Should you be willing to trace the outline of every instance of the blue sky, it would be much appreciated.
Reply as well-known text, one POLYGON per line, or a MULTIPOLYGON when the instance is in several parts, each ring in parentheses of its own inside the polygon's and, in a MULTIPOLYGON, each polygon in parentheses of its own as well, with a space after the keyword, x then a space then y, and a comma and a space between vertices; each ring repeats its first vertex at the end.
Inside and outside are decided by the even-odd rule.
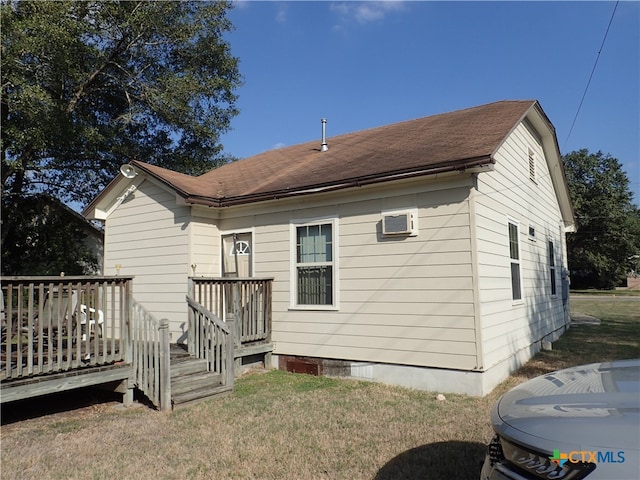
POLYGON ((233 130, 221 137, 226 153, 242 158, 275 148, 321 138, 320 118, 326 118, 329 145, 331 136, 506 99, 537 99, 555 126, 561 154, 582 148, 607 153, 620 160, 630 181, 636 205, 640 203, 640 2, 619 2, 602 51, 601 46, 616 2, 424 2, 240 1, 228 15, 236 29, 227 36, 234 56, 238 57, 245 84, 238 90, 240 114, 231 121, 233 130), (571 128, 596 59, 597 65, 571 134, 571 128))

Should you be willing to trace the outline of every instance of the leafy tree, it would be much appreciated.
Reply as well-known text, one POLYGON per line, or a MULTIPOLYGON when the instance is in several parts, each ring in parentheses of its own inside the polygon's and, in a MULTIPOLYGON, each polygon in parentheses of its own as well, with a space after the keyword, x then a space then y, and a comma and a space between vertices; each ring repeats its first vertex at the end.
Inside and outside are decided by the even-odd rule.
POLYGON ((45 192, 65 202, 87 203, 117 174, 120 166, 133 158, 185 173, 201 174, 228 160, 222 154, 220 134, 228 130, 231 119, 237 114, 235 90, 241 83, 237 59, 231 55, 230 46, 222 37, 233 28, 227 17, 231 2, 71 1, 44 2, 23 0, 2 2, 0 6, 2 43, 1 88, 1 117, 2 233, 3 253, 8 233, 18 231, 13 222, 33 220, 20 214, 21 205, 29 195, 45 192))
POLYGON ((629 181, 618 160, 599 151, 594 154, 584 149, 562 156, 571 197, 578 220, 578 231, 567 236, 568 258, 573 288, 583 288, 590 287, 610 289, 622 283, 633 266, 633 257, 640 252, 640 210, 632 203, 633 195, 629 188, 629 181))

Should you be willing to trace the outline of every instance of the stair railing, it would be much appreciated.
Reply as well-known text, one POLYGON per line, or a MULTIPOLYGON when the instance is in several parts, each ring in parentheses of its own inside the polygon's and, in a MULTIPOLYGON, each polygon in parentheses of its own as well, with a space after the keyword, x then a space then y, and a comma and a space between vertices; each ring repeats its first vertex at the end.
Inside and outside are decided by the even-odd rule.
POLYGON ((225 385, 230 387, 234 386, 234 322, 229 320, 225 322, 187 294, 186 299, 188 306, 188 352, 194 357, 207 360, 209 372, 220 374, 225 385))
POLYGON ((254 342, 269 342, 271 337, 272 310, 271 303, 273 278, 256 278, 252 277, 244 278, 225 277, 221 278, 209 277, 189 277, 189 295, 196 301, 227 323, 231 320, 235 320, 235 336, 236 346, 254 342))
POLYGON ((132 299, 132 318, 131 327, 132 355, 134 378, 134 385, 158 408, 163 411, 171 410, 170 356, 169 329, 169 323, 167 319, 158 320, 140 304, 132 299))

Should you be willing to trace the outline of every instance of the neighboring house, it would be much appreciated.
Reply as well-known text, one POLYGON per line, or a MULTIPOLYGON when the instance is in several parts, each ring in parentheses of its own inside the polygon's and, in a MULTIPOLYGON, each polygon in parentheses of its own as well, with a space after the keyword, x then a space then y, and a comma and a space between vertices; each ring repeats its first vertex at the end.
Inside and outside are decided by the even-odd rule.
POLYGON ((63 204, 61 204, 65 209, 68 215, 78 219, 86 236, 83 242, 84 244, 95 257, 97 262, 96 265, 84 265, 85 271, 93 275, 102 275, 103 271, 103 266, 104 260, 103 256, 104 252, 104 232, 91 221, 87 221, 84 217, 74 210, 63 204))
POLYGON ((69 222, 76 222, 86 236, 83 241, 84 244, 95 257, 97 262, 97 268, 93 265, 83 264, 84 270, 93 275, 101 275, 103 266, 104 232, 93 223, 57 199, 49 196, 45 196, 49 199, 49 213, 53 215, 55 214, 68 219, 69 222))
MULTIPOLYGON (((77 232, 84 236, 80 244, 74 245, 74 248, 80 248, 84 246, 95 259, 95 263, 78 261, 83 270, 86 274, 97 275, 102 275, 104 233, 98 226, 56 198, 46 193, 39 193, 28 197, 21 203, 20 214, 23 218, 23 223, 31 228, 37 225, 48 225, 48 228, 56 228, 55 225, 67 227, 70 231, 77 232)), ((36 236, 35 245, 31 243, 30 248, 44 248, 40 237, 36 236)), ((64 231, 59 233, 60 238, 67 238, 68 233, 64 231)), ((54 247, 50 240, 43 243, 49 248, 54 247)), ((28 244, 32 238, 26 238, 21 241, 28 244)), ((30 272, 20 272, 26 274, 30 272)))
POLYGON ((186 312, 187 276, 248 276, 273 277, 273 365, 291 369, 304 362, 320 369, 414 388, 484 395, 542 347, 542 342, 555 340, 569 324, 565 233, 574 229, 575 222, 554 129, 537 101, 504 101, 328 138, 326 150, 319 141, 273 150, 223 166, 196 178, 134 160, 129 178, 120 175, 85 209, 85 217, 105 221, 105 274, 134 275, 134 297, 157 316, 170 319, 173 341, 183 341, 186 312))

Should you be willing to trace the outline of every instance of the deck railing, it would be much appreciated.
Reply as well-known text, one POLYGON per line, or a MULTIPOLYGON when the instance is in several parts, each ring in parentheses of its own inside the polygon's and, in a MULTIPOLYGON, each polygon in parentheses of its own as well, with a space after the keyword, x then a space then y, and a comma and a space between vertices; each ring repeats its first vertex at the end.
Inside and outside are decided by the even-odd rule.
POLYGON ((233 321, 224 322, 217 316, 189 296, 186 297, 189 312, 188 317, 188 349, 190 354, 196 358, 207 360, 209 372, 220 374, 225 386, 234 387, 234 348, 233 321))
POLYGON ((0 277, 2 293, 1 300, 0 380, 29 377, 37 375, 68 371, 76 368, 112 364, 126 359, 129 336, 129 312, 127 308, 131 294, 131 277, 0 277))
POLYGON ((223 321, 235 321, 235 330, 234 334, 236 345, 270 340, 272 320, 271 295, 273 278, 220 278, 190 277, 189 282, 189 295, 196 301, 223 321))
POLYGON ((158 320, 141 305, 133 300, 132 305, 131 339, 134 383, 159 410, 167 411, 171 409, 170 357, 169 324, 167 319, 158 320))

